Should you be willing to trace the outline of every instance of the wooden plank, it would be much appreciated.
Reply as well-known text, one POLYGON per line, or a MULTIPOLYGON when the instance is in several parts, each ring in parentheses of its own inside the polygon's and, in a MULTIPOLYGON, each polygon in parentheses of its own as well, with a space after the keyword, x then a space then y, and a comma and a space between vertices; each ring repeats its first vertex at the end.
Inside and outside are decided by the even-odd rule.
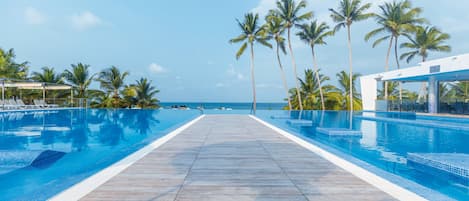
POLYGON ((208 115, 186 130, 86 196, 82 200, 259 200, 394 200, 392 197, 298 145, 279 135, 269 128, 264 126, 245 115, 208 115))

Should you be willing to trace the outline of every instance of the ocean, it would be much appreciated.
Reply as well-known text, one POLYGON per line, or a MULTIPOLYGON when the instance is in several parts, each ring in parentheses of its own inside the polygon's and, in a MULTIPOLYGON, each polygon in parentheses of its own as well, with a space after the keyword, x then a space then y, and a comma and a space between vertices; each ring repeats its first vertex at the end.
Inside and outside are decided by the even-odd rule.
MULTIPOLYGON (((192 109, 202 108, 210 110, 211 109, 222 109, 243 110, 251 110, 252 106, 252 103, 244 103, 236 102, 238 103, 216 102, 204 102, 200 103, 194 102, 161 102, 159 105, 165 109, 171 109, 171 108, 184 106, 189 108, 192 109)), ((257 103, 257 109, 260 110, 282 110, 286 105, 287 107, 287 103, 257 103)))

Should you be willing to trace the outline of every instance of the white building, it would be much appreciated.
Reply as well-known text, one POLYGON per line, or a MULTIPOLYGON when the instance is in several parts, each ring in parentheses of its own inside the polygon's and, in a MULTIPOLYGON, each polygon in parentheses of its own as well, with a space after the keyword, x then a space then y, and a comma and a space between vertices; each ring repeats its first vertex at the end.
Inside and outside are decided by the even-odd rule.
POLYGON ((373 111, 387 109, 386 105, 381 105, 381 102, 377 101, 377 92, 378 82, 387 81, 416 82, 428 82, 428 113, 438 113, 438 105, 439 101, 438 88, 438 83, 441 81, 445 82, 460 81, 465 81, 469 80, 469 54, 464 54, 456 56, 433 60, 421 63, 417 66, 403 69, 368 75, 360 77, 361 91, 363 106, 363 110, 368 110, 373 111))

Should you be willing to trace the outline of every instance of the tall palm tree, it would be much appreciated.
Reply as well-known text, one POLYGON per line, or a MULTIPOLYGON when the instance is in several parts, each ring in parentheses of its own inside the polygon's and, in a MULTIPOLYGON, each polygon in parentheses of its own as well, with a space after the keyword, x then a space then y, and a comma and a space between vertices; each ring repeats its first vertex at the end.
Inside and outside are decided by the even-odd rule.
POLYGON ((113 66, 109 68, 105 69, 100 72, 97 79, 96 80, 100 82, 100 87, 108 92, 112 93, 112 97, 116 100, 120 98, 119 95, 119 90, 124 86, 124 82, 125 78, 130 74, 126 72, 121 73, 121 72, 117 67, 113 66))
MULTIPOLYGON (((291 43, 291 30, 293 26, 298 25, 303 21, 307 20, 313 17, 313 12, 307 12, 303 14, 298 13, 307 6, 306 0, 301 0, 297 3, 293 0, 279 0, 275 3, 277 4, 277 9, 271 12, 276 13, 284 22, 287 29, 288 46, 291 57, 292 66, 294 74, 295 81, 297 94, 300 94, 299 83, 297 77, 298 77, 295 59, 291 43)), ((303 110, 301 96, 298 96, 298 101, 300 104, 300 110, 303 110)))
POLYGON ((322 110, 325 110, 325 106, 324 95, 321 85, 321 80, 319 76, 319 68, 317 64, 315 52, 314 47, 315 49, 315 45, 325 45, 326 43, 324 39, 328 36, 333 36, 334 32, 329 30, 329 26, 328 26, 324 23, 318 23, 317 21, 313 21, 310 25, 307 24, 301 25, 301 32, 297 33, 301 40, 310 45, 312 53, 313 64, 316 77, 318 84, 320 94, 322 110))
POLYGON ((244 17, 244 22, 237 21, 242 33, 238 36, 230 40, 230 43, 238 43, 243 42, 242 46, 239 49, 236 54, 236 58, 238 60, 248 46, 250 47, 251 59, 251 75, 253 98, 253 111, 255 115, 256 109, 256 91, 254 69, 254 43, 259 43, 272 49, 272 45, 268 43, 268 37, 266 37, 265 29, 258 25, 259 14, 247 13, 244 17))
MULTIPOLYGON (((435 27, 426 27, 418 26, 415 28, 415 32, 407 37, 409 41, 401 44, 400 47, 410 49, 410 51, 403 53, 400 57, 401 60, 405 58, 408 63, 417 56, 421 56, 422 62, 425 62, 428 57, 430 51, 437 52, 450 52, 451 48, 449 45, 445 44, 450 37, 450 35, 442 32, 435 27)), ((426 83, 424 82, 421 87, 419 95, 418 100, 422 100, 426 93, 426 83)))
POLYGON ((42 70, 42 72, 33 72, 31 78, 36 81, 40 82, 53 83, 63 83, 64 79, 65 78, 61 75, 56 73, 54 68, 47 67, 43 67, 42 70))
POLYGON ((357 82, 358 77, 362 76, 358 73, 357 73, 352 76, 352 80, 348 80, 350 79, 350 76, 344 71, 342 71, 336 74, 339 82, 339 87, 342 91, 342 94, 346 97, 342 98, 345 100, 344 106, 345 106, 344 110, 350 110, 349 106, 350 107, 352 107, 357 110, 361 110, 361 102, 360 95, 355 87, 355 83, 357 82), (352 93, 349 92, 352 91, 352 93))
POLYGON ((160 91, 150 84, 152 82, 145 78, 141 78, 140 80, 137 80, 135 85, 134 86, 136 93, 137 106, 141 108, 154 108, 158 107, 158 104, 159 100, 154 96, 160 91))
MULTIPOLYGON (((379 6, 381 13, 375 15, 375 18, 380 27, 368 33, 365 37, 366 41, 383 33, 387 34, 377 39, 373 44, 373 48, 382 42, 389 39, 389 45, 386 56, 385 67, 385 71, 388 71, 389 67, 389 60, 392 47, 394 42, 395 59, 396 59, 397 68, 400 69, 400 67, 397 50, 398 44, 398 39, 402 34, 406 34, 414 30, 415 26, 426 22, 426 19, 418 17, 423 10, 420 8, 413 8, 410 1, 406 0, 399 2, 387 2, 379 6)), ((387 100, 388 96, 388 85, 385 81, 384 90, 384 99, 387 100)), ((399 99, 402 100, 402 89, 399 83, 399 99)))
POLYGON ((87 98, 87 92, 88 88, 92 81, 95 74, 91 75, 90 76, 89 68, 90 66, 85 64, 79 63, 77 64, 71 64, 72 69, 71 70, 65 70, 63 75, 69 83, 76 87, 77 93, 76 97, 81 98, 87 98))
MULTIPOLYGON (((331 17, 333 21, 337 23, 334 29, 336 31, 346 26, 347 30, 349 55, 349 87, 350 87, 349 91, 352 91, 353 83, 352 85, 353 75, 352 55, 351 34, 351 26, 354 22, 363 21, 375 15, 371 13, 364 13, 371 7, 371 3, 367 3, 361 6, 361 0, 341 0, 337 11, 333 9, 328 9, 332 12, 331 17)), ((353 111, 353 96, 350 92, 349 97, 350 101, 349 102, 350 106, 349 107, 350 111, 353 111)))
POLYGON ((282 35, 284 34, 285 30, 285 26, 283 22, 282 18, 279 17, 278 14, 272 12, 267 16, 266 17, 266 25, 265 27, 267 32, 269 36, 269 38, 271 38, 275 41, 276 47, 276 53, 277 59, 279 66, 284 87, 287 98, 288 103, 288 107, 290 111, 292 110, 292 106, 288 90, 288 87, 284 70, 281 60, 280 55, 280 49, 285 55, 286 53, 285 43, 285 39, 282 35))
POLYGON ((19 63, 15 62, 16 54, 15 56, 14 49, 10 49, 6 51, 0 48, 0 78, 21 79, 26 79, 26 77, 28 73, 28 65, 29 63, 25 61, 26 62, 19 63))

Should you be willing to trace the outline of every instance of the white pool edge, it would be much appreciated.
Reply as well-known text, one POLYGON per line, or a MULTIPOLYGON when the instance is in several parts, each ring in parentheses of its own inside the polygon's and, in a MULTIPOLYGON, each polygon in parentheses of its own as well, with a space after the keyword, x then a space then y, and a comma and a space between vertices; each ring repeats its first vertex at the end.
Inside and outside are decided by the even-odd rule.
POLYGON ((262 124, 272 129, 276 132, 305 148, 325 159, 337 166, 356 176, 361 179, 386 193, 399 200, 425 201, 428 200, 419 195, 387 180, 377 175, 342 158, 323 149, 300 138, 288 132, 262 120, 252 115, 248 115, 252 118, 262 124))
POLYGON ((112 178, 117 175, 130 166, 157 148, 164 144, 195 123, 204 117, 206 115, 201 115, 173 131, 158 139, 119 161, 93 175, 78 183, 59 193, 48 200, 53 201, 74 200, 78 200, 82 198, 112 178))

